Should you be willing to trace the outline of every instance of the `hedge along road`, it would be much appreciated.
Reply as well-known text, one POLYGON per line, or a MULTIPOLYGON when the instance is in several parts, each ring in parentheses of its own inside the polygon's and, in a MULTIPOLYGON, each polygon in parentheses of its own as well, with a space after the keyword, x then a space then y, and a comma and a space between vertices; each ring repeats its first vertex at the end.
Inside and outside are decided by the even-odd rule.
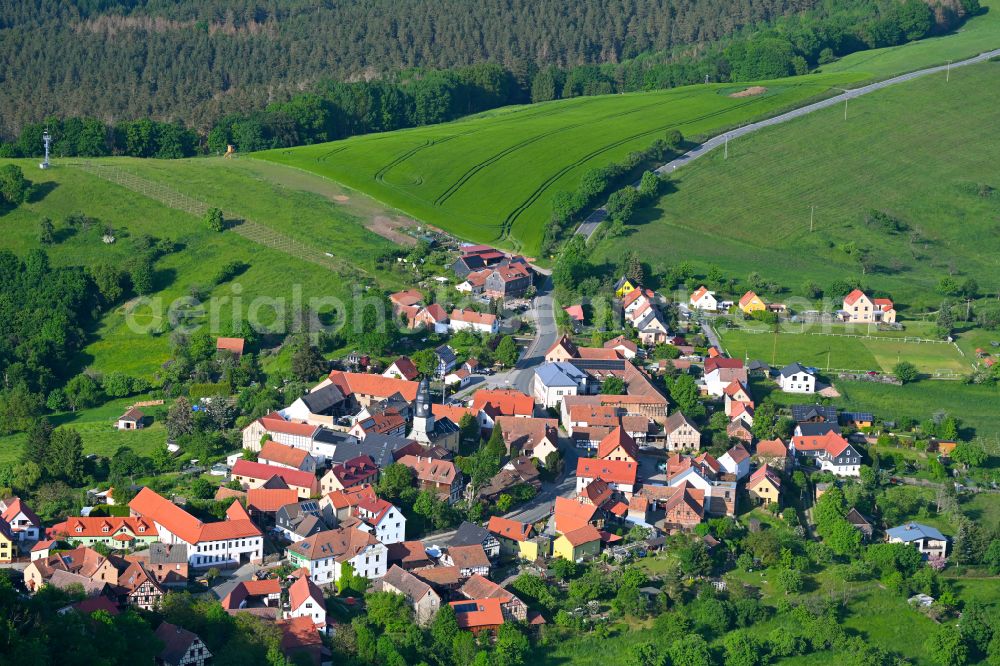
MULTIPOLYGON (((770 126, 778 125, 821 109, 827 108, 874 91, 931 74, 943 72, 950 69, 983 62, 991 58, 1000 56, 1000 49, 995 49, 968 59, 914 71, 857 88, 848 90, 840 94, 781 114, 761 121, 751 123, 716 136, 677 158, 657 168, 654 172, 659 175, 669 174, 731 140, 770 126)), ((607 216, 605 208, 601 207, 590 214, 578 227, 576 233, 585 236, 588 241, 607 216)))

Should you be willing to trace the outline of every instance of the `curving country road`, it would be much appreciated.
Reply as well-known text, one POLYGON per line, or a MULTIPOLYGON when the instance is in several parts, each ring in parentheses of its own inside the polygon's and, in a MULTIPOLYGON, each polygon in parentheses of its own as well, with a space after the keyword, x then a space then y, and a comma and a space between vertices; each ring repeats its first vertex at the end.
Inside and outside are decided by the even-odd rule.
MULTIPOLYGON (((846 91, 838 95, 760 121, 754 122, 716 136, 655 170, 658 175, 668 174, 708 153, 715 148, 724 145, 726 141, 751 133, 763 128, 783 123, 821 109, 830 107, 854 98, 904 82, 935 73, 944 72, 950 65, 941 65, 911 72, 846 91)), ((603 207, 594 211, 579 226, 576 233, 583 235, 589 240, 606 216, 606 212, 603 207)), ((995 49, 971 58, 951 63, 950 69, 978 63, 1000 55, 1000 49, 995 49)))

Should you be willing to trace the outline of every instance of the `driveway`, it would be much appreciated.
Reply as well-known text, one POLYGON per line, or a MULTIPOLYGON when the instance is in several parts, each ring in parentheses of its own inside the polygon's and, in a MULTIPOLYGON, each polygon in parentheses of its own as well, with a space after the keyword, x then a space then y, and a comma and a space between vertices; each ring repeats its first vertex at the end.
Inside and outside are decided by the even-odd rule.
POLYGON ((222 574, 216 579, 216 583, 210 589, 211 593, 218 599, 222 599, 227 595, 241 582, 250 580, 255 572, 263 566, 259 564, 246 564, 234 569, 222 570, 222 574))

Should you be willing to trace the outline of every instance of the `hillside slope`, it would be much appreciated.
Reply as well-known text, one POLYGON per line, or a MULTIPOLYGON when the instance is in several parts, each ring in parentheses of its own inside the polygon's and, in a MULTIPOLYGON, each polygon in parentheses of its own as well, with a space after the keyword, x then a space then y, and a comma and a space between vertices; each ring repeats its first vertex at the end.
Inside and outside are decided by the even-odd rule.
POLYGON ((337 142, 258 153, 256 157, 305 169, 348 185, 420 219, 471 240, 495 243, 530 254, 538 251, 556 192, 573 192, 585 172, 623 159, 628 153, 645 148, 674 128, 688 137, 710 133, 821 94, 834 85, 846 85, 858 76, 840 74, 797 77, 766 83, 767 93, 748 97, 733 97, 747 86, 709 84, 647 93, 579 98, 500 110, 445 124, 360 137, 337 142))
POLYGON ((679 171, 672 178, 673 190, 649 209, 642 211, 624 237, 602 243, 596 257, 612 260, 627 248, 637 249, 653 268, 687 260, 704 266, 715 265, 741 279, 753 270, 798 294, 804 281, 811 280, 824 287, 841 278, 863 277, 866 283, 891 294, 905 306, 936 304, 936 285, 943 275, 972 276, 988 293, 1000 286, 1000 237, 996 232, 1000 201, 988 188, 1000 188, 995 166, 1000 153, 1000 108, 988 92, 1000 86, 1000 64, 990 62, 953 71, 948 83, 943 76, 925 77, 850 101, 846 123, 842 107, 830 108, 730 143, 728 160, 719 150, 679 171), (901 222, 900 230, 888 232, 865 221, 872 210, 885 212, 901 222), (845 250, 849 245, 867 251, 869 265, 865 267, 845 250), (810 232, 811 207, 816 210, 810 232))

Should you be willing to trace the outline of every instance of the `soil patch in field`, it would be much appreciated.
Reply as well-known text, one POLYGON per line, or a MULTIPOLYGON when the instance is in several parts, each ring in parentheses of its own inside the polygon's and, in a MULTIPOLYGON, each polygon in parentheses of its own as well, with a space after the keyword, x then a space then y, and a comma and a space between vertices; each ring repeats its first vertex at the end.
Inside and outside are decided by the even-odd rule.
POLYGON ((400 230, 401 228, 415 225, 415 221, 401 216, 393 218, 383 215, 375 215, 366 226, 375 233, 396 243, 405 247, 414 247, 418 241, 413 237, 400 230))
POLYGON ((759 95, 767 92, 767 88, 760 86, 752 86, 738 92, 730 94, 729 97, 734 98, 741 98, 759 95))

